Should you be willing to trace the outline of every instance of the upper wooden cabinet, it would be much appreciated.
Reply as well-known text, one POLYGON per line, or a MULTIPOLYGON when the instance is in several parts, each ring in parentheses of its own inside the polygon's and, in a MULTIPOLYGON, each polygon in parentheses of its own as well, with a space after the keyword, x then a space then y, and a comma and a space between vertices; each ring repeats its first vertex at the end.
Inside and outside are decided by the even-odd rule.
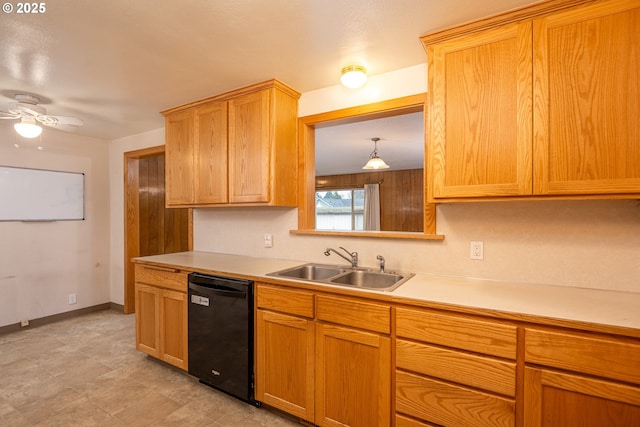
POLYGON ((166 135, 167 205, 172 207, 187 206, 210 206, 236 204, 248 205, 293 206, 297 205, 297 101, 300 94, 275 79, 165 111, 166 135))
POLYGON ((640 86, 635 83, 640 75, 640 65, 633 58, 640 56, 636 30, 640 25, 640 6, 637 1, 617 0, 587 2, 569 0, 565 2, 549 2, 523 9, 481 22, 423 37, 429 61, 430 121, 427 153, 429 201, 435 202, 483 198, 569 196, 594 196, 637 197, 640 192, 640 132, 633 121, 640 113, 640 86))

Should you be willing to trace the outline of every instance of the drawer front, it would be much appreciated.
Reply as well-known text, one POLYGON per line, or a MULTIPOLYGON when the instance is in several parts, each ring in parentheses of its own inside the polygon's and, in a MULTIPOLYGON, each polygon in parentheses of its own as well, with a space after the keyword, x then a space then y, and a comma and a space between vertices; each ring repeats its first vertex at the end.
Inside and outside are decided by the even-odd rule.
POLYGON ((427 310, 417 310, 398 308, 396 312, 396 324, 397 336, 426 342, 515 360, 516 356, 517 336, 517 326, 469 318, 456 315, 442 314, 427 310))
POLYGON ((421 421, 415 419, 409 418, 401 414, 395 414, 395 427, 438 427, 434 424, 431 424, 421 421))
POLYGON ((260 308, 310 318, 314 318, 314 297, 313 293, 304 291, 276 287, 264 284, 257 284, 256 291, 257 307, 260 308))
POLYGON ((515 401, 502 398, 411 374, 402 372, 396 372, 396 411, 440 425, 482 426, 515 427, 515 401))
POLYGON ((386 334, 390 334, 391 309, 389 305, 347 298, 339 298, 326 295, 317 295, 316 318, 319 320, 381 333, 386 334))
POLYGON ((400 368, 474 387, 510 396, 515 396, 516 370, 515 362, 500 361, 495 359, 459 352, 398 339, 396 343, 396 366, 400 368))
POLYGON ((135 269, 135 281, 139 283, 143 283, 166 288, 186 293, 188 288, 188 272, 183 272, 175 268, 166 267, 160 267, 136 264, 135 269))
POLYGON ((636 344, 597 337, 580 336, 568 333, 526 328, 525 333, 525 362, 554 367, 640 384, 640 345, 636 344))

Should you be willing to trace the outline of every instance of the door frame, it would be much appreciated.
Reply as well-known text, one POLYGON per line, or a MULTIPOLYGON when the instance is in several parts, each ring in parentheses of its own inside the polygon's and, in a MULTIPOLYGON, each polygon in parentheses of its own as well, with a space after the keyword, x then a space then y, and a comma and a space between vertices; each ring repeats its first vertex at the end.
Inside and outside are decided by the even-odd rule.
MULTIPOLYGON (((124 153, 124 272, 124 314, 135 313, 135 296, 134 265, 130 260, 140 255, 140 249, 139 238, 140 234, 139 223, 140 219, 139 198, 139 160, 150 157, 161 155, 165 153, 165 146, 163 145, 128 152, 124 153)), ((188 250, 193 250, 193 222, 192 209, 188 209, 188 250)))

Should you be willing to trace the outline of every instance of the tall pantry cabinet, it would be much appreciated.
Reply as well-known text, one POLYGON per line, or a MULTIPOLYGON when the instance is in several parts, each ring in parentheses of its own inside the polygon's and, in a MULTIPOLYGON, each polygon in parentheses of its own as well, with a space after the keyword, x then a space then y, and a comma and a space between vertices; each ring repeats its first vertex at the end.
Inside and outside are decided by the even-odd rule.
POLYGON ((602 0, 591 2, 579 1, 547 2, 478 23, 422 37, 428 56, 431 99, 428 149, 429 199, 433 201, 450 201, 474 198, 544 197, 637 197, 640 191, 640 131, 634 121, 640 113, 640 64, 637 60, 640 54, 637 30, 640 26, 640 3, 632 0, 602 0))

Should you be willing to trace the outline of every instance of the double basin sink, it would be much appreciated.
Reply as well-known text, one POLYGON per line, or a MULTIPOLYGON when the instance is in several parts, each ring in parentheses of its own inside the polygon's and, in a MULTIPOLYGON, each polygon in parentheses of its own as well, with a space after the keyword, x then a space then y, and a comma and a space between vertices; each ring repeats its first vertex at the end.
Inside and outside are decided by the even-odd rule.
POLYGON ((310 263, 267 274, 269 276, 305 281, 349 287, 383 291, 392 291, 415 275, 413 273, 385 272, 381 272, 377 270, 365 268, 356 268, 310 263))

